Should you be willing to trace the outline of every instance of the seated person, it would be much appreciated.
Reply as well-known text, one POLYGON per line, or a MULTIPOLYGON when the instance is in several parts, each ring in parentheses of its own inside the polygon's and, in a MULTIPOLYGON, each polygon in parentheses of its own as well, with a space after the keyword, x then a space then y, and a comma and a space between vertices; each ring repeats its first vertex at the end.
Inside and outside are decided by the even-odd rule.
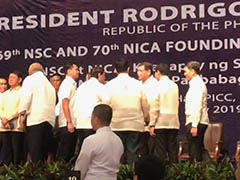
POLYGON ((91 124, 96 133, 87 137, 84 141, 74 169, 81 172, 81 180, 116 180, 120 165, 120 159, 123 153, 123 145, 120 138, 116 134, 112 132, 111 128, 109 126, 111 122, 112 116, 112 109, 110 106, 103 104, 99 104, 93 109, 91 120, 91 124))

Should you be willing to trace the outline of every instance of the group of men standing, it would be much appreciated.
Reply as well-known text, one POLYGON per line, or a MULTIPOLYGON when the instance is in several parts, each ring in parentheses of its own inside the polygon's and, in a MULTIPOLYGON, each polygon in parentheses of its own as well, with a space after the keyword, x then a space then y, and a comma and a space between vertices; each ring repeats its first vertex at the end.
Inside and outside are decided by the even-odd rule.
MULTIPOLYGON (((145 62, 139 64, 137 73, 139 81, 129 76, 130 67, 128 63, 125 59, 120 59, 115 62, 115 71, 117 76, 104 85, 105 73, 102 67, 96 67, 92 70, 90 79, 85 82, 78 87, 76 81, 79 77, 79 70, 77 65, 73 63, 66 64, 63 68, 65 74, 65 78, 60 85, 61 80, 57 80, 52 77, 48 80, 44 73, 43 67, 38 63, 33 63, 29 68, 29 75, 24 79, 21 89, 20 85, 23 77, 13 72, 9 75, 9 83, 10 89, 2 95, 0 102, 0 115, 2 128, 10 133, 1 132, 3 135, 3 147, 11 147, 5 141, 11 142, 8 138, 12 139, 12 145, 15 146, 15 140, 23 144, 21 138, 24 128, 26 132, 28 152, 29 151, 32 162, 43 161, 48 156, 56 153, 57 158, 66 162, 70 161, 76 151, 81 153, 82 145, 85 138, 94 133, 91 122, 92 111, 97 104, 108 104, 112 109, 112 119, 110 125, 111 129, 119 136, 124 147, 124 151, 121 157, 121 163, 131 163, 139 156, 143 156, 147 154, 153 154, 164 160, 168 158, 171 163, 178 162, 177 134, 180 127, 178 114, 179 104, 179 90, 177 84, 169 78, 170 71, 167 64, 160 64, 156 66, 154 71, 151 63, 145 62), (58 131, 58 142, 54 143, 53 133, 52 128, 58 131), (17 76, 13 84, 12 76, 17 76), (78 138, 78 148, 76 148, 78 138)), ((206 87, 199 75, 200 71, 200 64, 195 61, 188 62, 184 69, 184 74, 189 83, 189 89, 186 95, 185 109, 186 119, 186 124, 188 132, 187 136, 190 143, 190 150, 191 158, 201 162, 202 159, 201 155, 204 148, 203 141, 204 134, 208 124, 207 103, 206 99, 207 93, 206 87)), ((14 150, 3 150, 3 156, 9 156, 9 152, 13 152, 13 157, 17 156, 14 150)), ((4 160, 3 162, 9 163, 13 160, 4 160)), ((20 160, 16 160, 16 165, 19 161, 20 160)))
POLYGON ((14 71, 9 74, 8 83, 10 87, 11 88, 7 90, 7 80, 3 78, 0 78, 0 89, 1 91, 0 96, 0 111, 1 123, 0 128, 1 134, 0 132, 1 153, 1 160, 7 164, 11 162, 15 164, 18 164, 23 158, 23 148, 24 136, 21 130, 17 128, 18 120, 18 108, 20 101, 20 85, 22 81, 22 76, 20 72, 14 71))

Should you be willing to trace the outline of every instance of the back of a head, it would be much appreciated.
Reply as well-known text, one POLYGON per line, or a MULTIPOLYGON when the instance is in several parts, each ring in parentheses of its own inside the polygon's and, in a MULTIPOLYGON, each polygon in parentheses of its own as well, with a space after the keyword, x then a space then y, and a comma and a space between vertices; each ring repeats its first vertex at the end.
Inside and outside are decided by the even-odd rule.
POLYGON ((170 75, 169 66, 168 65, 164 63, 159 63, 161 64, 158 64, 155 70, 157 72, 158 71, 163 75, 169 76, 170 75))
POLYGON ((98 66, 97 66, 93 68, 91 72, 91 77, 99 78, 98 77, 99 72, 101 74, 105 73, 104 72, 104 69, 102 67, 98 66))
POLYGON ((187 69, 193 69, 198 75, 200 72, 200 63, 197 61, 190 61, 185 65, 189 68, 187 69))
POLYGON ((57 76, 61 79, 60 80, 64 79, 61 77, 63 76, 58 73, 52 73, 54 74, 49 75, 49 80, 55 76, 57 76))
POLYGON ((36 72, 44 72, 44 70, 41 64, 39 63, 32 63, 29 67, 28 71, 29 75, 31 75, 35 73, 36 72))
POLYGON ((120 59, 116 61, 115 64, 115 68, 117 72, 118 73, 127 72, 127 71, 129 67, 128 61, 124 59, 120 59))
POLYGON ((69 62, 63 66, 63 72, 66 76, 68 71, 68 70, 72 68, 74 64, 75 63, 69 62))
POLYGON ((112 116, 112 108, 108 105, 104 104, 100 104, 96 106, 95 106, 93 111, 92 114, 98 117, 102 125, 107 126, 109 126, 111 122, 112 116))
POLYGON ((165 165, 163 161, 161 161, 158 157, 151 155, 147 155, 149 156, 144 156, 139 158, 135 163, 135 174, 137 175, 138 179, 139 180, 163 180, 165 175, 165 165))

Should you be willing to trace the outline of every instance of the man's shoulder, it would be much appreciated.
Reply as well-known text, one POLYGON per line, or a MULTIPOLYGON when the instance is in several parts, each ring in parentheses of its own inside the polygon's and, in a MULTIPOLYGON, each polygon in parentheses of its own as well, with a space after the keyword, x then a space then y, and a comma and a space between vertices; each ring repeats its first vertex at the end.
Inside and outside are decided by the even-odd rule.
POLYGON ((84 82, 78 86, 77 90, 79 91, 87 86, 88 86, 89 82, 87 81, 84 82))
POLYGON ((70 82, 68 78, 64 78, 64 79, 61 84, 70 83, 71 83, 71 80, 70 82))
POLYGON ((134 78, 129 76, 129 81, 139 85, 143 84, 141 82, 141 81, 138 80, 134 78))
POLYGON ((97 81, 93 81, 87 80, 89 81, 86 81, 80 85, 77 89, 77 93, 82 92, 86 92, 87 90, 89 94, 90 90, 91 92, 98 91, 99 91, 99 89, 103 90, 101 89, 106 88, 104 87, 106 86, 101 83, 97 81))
POLYGON ((72 87, 74 86, 73 82, 70 82, 72 81, 67 78, 65 78, 62 82, 59 89, 61 88, 72 87))
POLYGON ((106 83, 106 85, 110 85, 111 84, 118 80, 118 79, 119 78, 115 77, 113 78, 106 83))
POLYGON ((91 78, 91 79, 85 82, 85 86, 92 87, 93 86, 97 88, 100 87, 100 88, 106 86, 101 83, 95 78, 91 78))
POLYGON ((8 89, 2 93, 0 94, 3 96, 4 96, 10 92, 10 89, 8 89))
POLYGON ((128 84, 129 85, 142 87, 142 82, 138 80, 133 77, 129 76, 126 76, 124 80, 123 82, 122 80, 123 84, 128 84))
POLYGON ((30 81, 32 81, 30 80, 34 77, 32 75, 28 75, 28 76, 24 78, 23 83, 24 85, 24 83, 28 83, 30 81))
POLYGON ((89 146, 93 145, 95 147, 98 143, 100 141, 97 140, 99 135, 98 136, 95 132, 94 134, 90 135, 85 138, 83 142, 85 143, 83 144, 87 144, 89 146))
POLYGON ((45 80, 47 80, 47 77, 41 72, 37 72, 31 75, 29 75, 24 79, 23 84, 30 84, 32 85, 41 83, 45 80))
POLYGON ((198 89, 200 91, 204 89, 205 89, 206 86, 203 80, 200 76, 198 76, 196 77, 190 81, 189 85, 193 90, 193 88, 197 90, 198 89))
POLYGON ((119 136, 117 135, 112 131, 108 131, 107 133, 107 137, 106 139, 106 135, 105 133, 107 132, 102 132, 93 134, 89 136, 86 138, 86 142, 88 145, 91 144, 95 147, 104 145, 114 142, 115 145, 120 144, 118 145, 122 146, 122 142, 119 136))
POLYGON ((177 82, 176 84, 172 79, 169 78, 169 79, 168 83, 170 87, 174 88, 178 88, 177 82))

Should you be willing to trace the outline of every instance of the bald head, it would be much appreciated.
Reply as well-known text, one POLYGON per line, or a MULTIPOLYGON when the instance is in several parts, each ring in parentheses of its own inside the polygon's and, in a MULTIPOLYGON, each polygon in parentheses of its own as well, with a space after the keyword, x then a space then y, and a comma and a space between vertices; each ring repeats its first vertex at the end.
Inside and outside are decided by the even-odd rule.
POLYGON ((32 64, 31 64, 28 70, 29 75, 31 75, 35 73, 36 72, 40 72, 38 71, 43 72, 44 72, 42 65, 39 63, 34 63, 32 64))

